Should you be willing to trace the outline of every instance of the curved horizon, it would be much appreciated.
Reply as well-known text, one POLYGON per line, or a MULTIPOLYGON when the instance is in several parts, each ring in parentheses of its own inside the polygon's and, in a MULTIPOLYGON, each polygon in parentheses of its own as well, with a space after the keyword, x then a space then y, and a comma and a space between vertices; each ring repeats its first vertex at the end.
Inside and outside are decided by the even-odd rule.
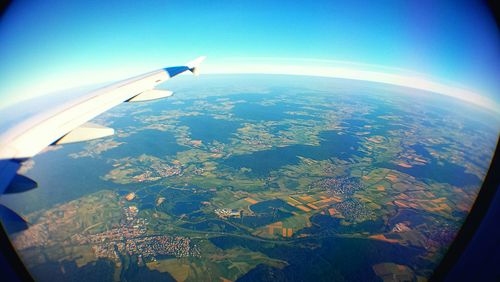
POLYGON ((226 1, 193 5, 189 2, 159 2, 154 5, 142 3, 131 5, 120 5, 119 9, 103 2, 14 2, 5 13, 0 30, 0 36, 6 44, 0 45, 0 107, 44 94, 89 84, 123 79, 169 65, 183 64, 201 55, 207 55, 213 65, 202 66, 210 73, 274 73, 298 75, 315 75, 382 82, 439 92, 496 111, 500 102, 500 82, 497 77, 500 71, 500 34, 490 10, 483 3, 425 2, 414 3, 398 2, 382 6, 374 3, 363 5, 349 2, 317 1, 299 3, 255 1, 226 1), (260 68, 250 66, 258 63, 260 68))
MULTIPOLYGON (((453 85, 454 83, 447 83, 430 78, 410 70, 353 62, 303 58, 271 58, 265 57, 249 58, 231 58, 222 60, 223 64, 207 64, 202 67, 201 74, 261 74, 306 76, 347 79, 387 84, 422 90, 450 97, 473 104, 496 113, 500 113, 500 106, 496 101, 467 88, 453 85), (314 65, 299 65, 300 62, 318 63, 314 65), (273 64, 269 61, 284 61, 284 64, 273 64), (239 61, 245 61, 251 63, 233 63, 239 61)), ((103 84, 103 78, 101 74, 91 77, 87 77, 86 82, 82 84, 76 79, 66 86, 57 84, 29 96, 15 95, 19 98, 4 102, 0 109, 4 109, 30 100, 59 92, 62 92, 98 84, 103 84)), ((124 73, 120 70, 109 74, 104 79, 109 82, 128 78, 146 72, 143 70, 134 74, 134 70, 129 70, 124 73)))
MULTIPOLYGON (((453 83, 449 84, 423 76, 409 70, 403 70, 382 66, 367 65, 360 63, 355 63, 351 65, 398 70, 408 74, 409 75, 368 70, 331 66, 314 66, 292 65, 259 64, 208 66, 203 68, 202 73, 213 74, 269 74, 292 75, 322 77, 346 79, 374 82, 406 87, 430 92, 447 96, 461 100, 500 114, 500 106, 496 101, 467 88, 452 85, 453 83)), ((340 62, 346 65, 350 65, 350 62, 340 62)))

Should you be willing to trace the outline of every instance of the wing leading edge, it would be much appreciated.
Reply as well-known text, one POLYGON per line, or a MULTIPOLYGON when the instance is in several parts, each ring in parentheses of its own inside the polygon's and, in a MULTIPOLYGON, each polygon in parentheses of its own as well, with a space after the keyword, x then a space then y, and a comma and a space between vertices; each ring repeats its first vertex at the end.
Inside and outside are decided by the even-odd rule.
POLYGON ((15 175, 20 163, 34 156, 48 146, 59 143, 67 143, 92 139, 113 135, 113 129, 86 123, 102 113, 124 102, 147 101, 171 96, 173 92, 153 89, 159 84, 182 73, 189 71, 196 75, 200 64, 206 57, 200 57, 182 66, 168 67, 124 80, 90 92, 64 104, 44 109, 35 115, 10 128, 0 135, 0 175, 2 179, 0 183, 0 195, 4 193, 15 175))

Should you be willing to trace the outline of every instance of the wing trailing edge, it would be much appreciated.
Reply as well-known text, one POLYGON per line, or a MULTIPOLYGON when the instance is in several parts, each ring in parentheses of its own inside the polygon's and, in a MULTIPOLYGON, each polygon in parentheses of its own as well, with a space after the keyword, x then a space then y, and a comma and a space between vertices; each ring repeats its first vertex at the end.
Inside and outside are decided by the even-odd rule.
POLYGON ((138 95, 133 97, 126 102, 139 102, 148 101, 165 98, 169 97, 173 95, 173 91, 152 89, 153 90, 147 90, 143 92, 138 95))
POLYGON ((96 124, 88 122, 71 131, 58 140, 53 144, 58 145, 80 142, 106 137, 114 134, 114 129, 96 124))
POLYGON ((199 74, 199 67, 202 62, 206 59, 206 56, 201 56, 194 60, 189 62, 186 64, 191 72, 196 76, 200 75, 199 74))

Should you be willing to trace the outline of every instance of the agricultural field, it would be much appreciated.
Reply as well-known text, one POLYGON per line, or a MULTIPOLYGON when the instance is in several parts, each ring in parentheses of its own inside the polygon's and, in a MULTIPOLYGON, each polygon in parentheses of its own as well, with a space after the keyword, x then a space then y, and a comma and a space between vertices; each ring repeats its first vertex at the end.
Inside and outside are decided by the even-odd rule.
POLYGON ((496 134, 481 122, 448 112, 425 93, 412 93, 413 90, 370 85, 357 87, 344 82, 326 80, 317 85, 287 88, 270 85, 259 87, 250 85, 231 91, 213 81, 214 86, 168 100, 137 105, 124 105, 96 119, 117 129, 117 135, 78 145, 68 145, 40 155, 25 170, 26 175, 39 179, 40 187, 17 203, 31 225, 28 230, 12 235, 14 244, 35 276, 42 280, 52 277, 67 278, 82 272, 92 272, 101 280, 133 280, 138 277, 151 280, 208 281, 264 280, 273 277, 302 280, 330 280, 389 281, 391 277, 413 281, 429 277, 453 239, 474 201, 487 169, 496 134), (43 163, 53 163, 49 157, 56 160, 60 170, 46 172, 43 163))

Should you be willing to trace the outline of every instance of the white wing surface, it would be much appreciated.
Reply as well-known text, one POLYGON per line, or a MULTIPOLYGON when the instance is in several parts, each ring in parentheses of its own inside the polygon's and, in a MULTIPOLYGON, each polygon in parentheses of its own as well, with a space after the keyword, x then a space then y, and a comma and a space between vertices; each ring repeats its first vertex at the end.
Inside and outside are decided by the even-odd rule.
POLYGON ((197 74, 197 67, 206 57, 200 57, 182 66, 168 67, 134 77, 88 92, 61 105, 50 105, 42 109, 34 115, 0 133, 0 195, 13 189, 7 189, 16 174, 21 162, 34 156, 48 146, 55 144, 62 144, 88 140, 108 136, 114 133, 114 129, 103 127, 87 122, 102 113, 124 102, 135 102, 152 100, 171 96, 173 92, 153 89, 159 84, 175 76, 188 71, 197 74))

